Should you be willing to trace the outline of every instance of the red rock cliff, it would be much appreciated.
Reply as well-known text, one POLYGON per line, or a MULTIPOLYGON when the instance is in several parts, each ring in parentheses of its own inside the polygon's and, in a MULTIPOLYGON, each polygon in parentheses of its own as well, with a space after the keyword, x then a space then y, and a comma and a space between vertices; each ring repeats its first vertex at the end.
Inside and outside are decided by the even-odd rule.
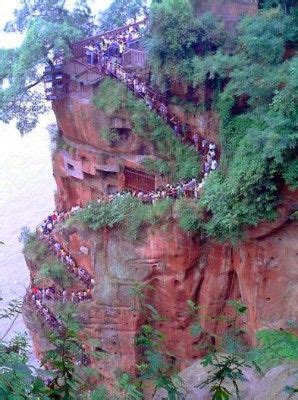
MULTIPOLYGON (((287 219, 298 200, 298 192, 284 192, 278 220, 271 224, 265 223, 247 232, 246 239, 236 245, 218 243, 212 240, 184 234, 172 218, 164 227, 153 227, 145 229, 140 240, 135 242, 128 240, 120 230, 105 230, 97 232, 79 228, 64 229, 55 231, 56 237, 72 255, 78 263, 82 265, 95 277, 94 301, 79 305, 82 325, 82 337, 87 343, 87 338, 98 339, 101 343, 100 348, 110 356, 99 361, 94 358, 93 362, 107 382, 111 380, 115 369, 119 367, 132 372, 139 356, 133 342, 144 317, 137 311, 132 311, 134 304, 130 291, 135 282, 150 284, 155 289, 147 293, 147 302, 153 305, 166 320, 157 324, 157 328, 165 333, 167 350, 175 359, 180 367, 187 366, 201 354, 196 345, 203 340, 203 336, 192 338, 189 327, 192 322, 187 315, 186 301, 191 299, 202 307, 204 314, 215 317, 227 311, 226 300, 239 299, 248 306, 247 322, 248 338, 253 343, 255 331, 263 327, 288 328, 288 321, 297 319, 297 277, 298 223, 287 219)), ((89 100, 72 98, 56 104, 54 108, 59 126, 66 141, 66 147, 55 154, 53 162, 58 189, 56 200, 59 208, 69 208, 78 203, 82 205, 108 191, 111 186, 121 188, 124 179, 122 171, 125 166, 140 168, 141 155, 153 152, 150 142, 142 141, 134 135, 124 116, 113 122, 114 126, 129 131, 128 140, 122 139, 118 146, 112 146, 101 139, 100 130, 105 116, 91 106, 89 100)), ((225 328, 217 322, 203 317, 201 323, 216 333, 225 328)))
POLYGON ((246 319, 249 340, 253 343, 255 331, 264 327, 288 329, 288 321, 297 319, 295 307, 297 296, 297 272, 293 267, 297 262, 298 244, 296 240, 298 229, 297 222, 285 223, 265 236, 248 239, 233 247, 229 244, 221 244, 185 235, 173 221, 167 225, 166 231, 157 227, 147 229, 143 234, 143 238, 135 243, 127 239, 122 231, 114 230, 105 230, 97 233, 76 228, 56 232, 56 238, 71 252, 78 262, 86 266, 95 278, 94 301, 82 310, 82 318, 84 322, 85 336, 100 340, 103 350, 111 354, 107 359, 96 364, 107 380, 111 379, 115 368, 120 367, 132 371, 139 357, 134 347, 134 340, 142 320, 142 314, 131 310, 135 304, 129 292, 136 282, 147 284, 155 288, 147 293, 147 302, 155 307, 166 320, 157 324, 157 328, 165 333, 167 351, 173 356, 180 367, 187 366, 202 353, 196 347, 204 337, 191 337, 189 328, 192 322, 187 315, 187 300, 191 299, 201 306, 208 318, 202 320, 203 325, 218 334, 224 327, 217 322, 211 323, 209 316, 218 316, 227 310, 226 301, 230 299, 239 299, 249 307, 246 319), (85 255, 80 251, 83 245, 85 255))

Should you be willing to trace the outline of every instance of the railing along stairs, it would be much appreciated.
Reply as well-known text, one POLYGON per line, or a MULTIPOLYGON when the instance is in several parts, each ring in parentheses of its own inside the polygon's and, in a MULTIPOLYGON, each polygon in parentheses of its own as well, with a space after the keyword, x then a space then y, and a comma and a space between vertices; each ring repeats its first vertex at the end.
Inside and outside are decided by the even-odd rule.
POLYGON ((147 58, 147 52, 141 50, 133 49, 128 49, 128 50, 124 52, 123 57, 122 64, 124 68, 143 68, 146 66, 147 58))
POLYGON ((74 57, 79 58, 84 56, 85 54, 85 46, 89 45, 90 44, 94 45, 98 42, 104 38, 110 37, 114 35, 120 34, 126 32, 130 29, 134 29, 139 28, 144 25, 146 24, 147 18, 145 18, 137 22, 118 28, 108 31, 103 32, 98 34, 81 40, 77 42, 72 43, 71 47, 74 57))
POLYGON ((92 85, 99 82, 103 77, 100 71, 100 67, 97 65, 90 65, 83 61, 85 59, 72 58, 69 63, 65 65, 64 70, 71 78, 72 80, 76 81, 85 85, 92 85))

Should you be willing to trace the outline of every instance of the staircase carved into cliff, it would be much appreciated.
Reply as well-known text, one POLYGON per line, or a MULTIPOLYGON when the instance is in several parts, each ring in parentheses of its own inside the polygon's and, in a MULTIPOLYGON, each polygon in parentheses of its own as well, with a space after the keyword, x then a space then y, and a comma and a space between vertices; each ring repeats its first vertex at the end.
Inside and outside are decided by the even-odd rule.
MULTIPOLYGON (((129 84, 116 73, 120 71, 133 79, 134 73, 137 68, 146 68, 147 55, 144 50, 129 48, 125 51, 122 57, 121 62, 113 57, 107 58, 107 53, 103 54, 101 50, 94 50, 97 62, 91 65, 87 63, 86 54, 86 46, 91 43, 95 44, 100 40, 109 38, 112 35, 122 34, 131 29, 139 28, 146 23, 146 19, 141 21, 90 37, 72 44, 72 49, 73 57, 64 61, 62 68, 65 75, 70 77, 71 80, 78 82, 86 86, 93 85, 101 81, 105 76, 109 76, 125 84, 130 91, 136 96, 144 100, 148 96, 152 99, 161 99, 156 102, 152 102, 152 107, 169 125, 174 132, 175 125, 181 128, 184 124, 179 120, 179 116, 169 112, 166 105, 166 100, 162 94, 148 85, 148 82, 142 82, 146 87, 146 95, 141 92, 136 92, 133 84, 129 84), (108 64, 111 59, 113 60, 115 67, 113 70, 108 68, 108 64)), ((188 130, 183 138, 186 143, 194 145, 193 138, 194 131, 188 130)), ((202 150, 201 144, 204 138, 200 137, 199 144, 195 146, 202 150)), ((57 99, 51 98, 52 101, 59 100, 58 96, 57 99)))

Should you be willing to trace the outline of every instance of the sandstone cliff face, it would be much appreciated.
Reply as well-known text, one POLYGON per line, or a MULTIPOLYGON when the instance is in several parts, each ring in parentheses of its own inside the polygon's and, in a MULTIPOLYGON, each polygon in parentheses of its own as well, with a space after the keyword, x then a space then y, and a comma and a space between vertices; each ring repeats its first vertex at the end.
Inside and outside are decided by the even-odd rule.
MULTIPOLYGON (((91 104, 92 91, 87 93, 87 97, 71 95, 66 99, 55 103, 53 107, 56 115, 59 130, 62 134, 63 145, 53 155, 53 170, 57 184, 56 203, 59 210, 67 210, 76 205, 84 206, 92 200, 96 200, 98 196, 103 196, 124 188, 125 184, 124 170, 127 168, 140 171, 146 174, 141 162, 149 156, 155 160, 154 148, 151 142, 136 135, 133 131, 127 115, 123 114, 113 118, 107 116, 91 104), (115 129, 120 139, 115 143, 104 139, 103 134, 104 129, 115 129)), ((156 176, 154 185, 157 187, 164 183, 163 176, 156 176)))
MULTIPOLYGON (((212 333, 221 333, 226 327, 215 318, 229 310, 227 299, 240 299, 248 308, 246 321, 248 341, 253 343, 255 331, 264 327, 288 329, 288 322, 297 319, 297 284, 298 222, 289 222, 288 217, 298 202, 298 192, 284 191, 278 219, 275 223, 264 223, 246 233, 246 239, 236 245, 218 243, 210 239, 192 236, 182 232, 175 220, 171 219, 164 226, 144 228, 141 239, 134 242, 126 238, 125 232, 115 229, 107 229, 97 232, 77 227, 55 230, 55 237, 72 255, 78 264, 84 266, 95 279, 95 284, 93 300, 79 305, 78 309, 82 325, 81 335, 87 349, 91 338, 99 341, 98 349, 107 355, 99 360, 93 359, 92 363, 103 376, 106 382, 112 382, 117 367, 133 372, 139 357, 134 341, 140 326, 145 320, 130 292, 136 282, 152 286, 154 290, 146 291, 147 303, 155 307, 159 314, 165 317, 165 321, 157 323, 156 327, 166 335, 165 348, 180 368, 188 366, 202 354, 198 346, 205 339, 202 334, 194 338, 190 333, 191 320, 187 312, 187 300, 191 299, 203 309, 201 324, 212 333)), ((124 183, 123 169, 128 166, 141 168, 140 163, 144 154, 154 154, 149 142, 143 141, 133 134, 125 116, 111 122, 129 134, 114 147, 102 139, 99 133, 102 126, 110 121, 90 104, 90 97, 77 98, 73 94, 69 99, 59 102, 54 107, 60 129, 68 147, 56 152, 53 160, 54 172, 58 188, 56 199, 58 209, 68 209, 77 204, 83 205, 114 188, 122 188, 124 183)), ((39 354, 44 343, 35 337, 37 352, 39 354)))
POLYGON ((210 319, 229 311, 227 300, 238 299, 247 305, 248 311, 245 322, 248 329, 248 340, 254 343, 254 333, 264 327, 288 329, 288 321, 297 319, 297 310, 295 306, 297 295, 297 272, 293 266, 297 264, 298 245, 297 240, 298 222, 284 223, 278 230, 263 237, 247 240, 234 247, 229 244, 221 244, 190 236, 182 232, 173 220, 164 230, 160 227, 149 228, 144 231, 140 240, 133 242, 127 239, 121 230, 105 230, 97 232, 75 228, 56 231, 55 236, 71 253, 79 264, 84 265, 95 278, 94 301, 80 307, 84 330, 83 336, 100 340, 103 351, 110 355, 104 360, 96 361, 96 365, 108 381, 112 378, 113 372, 118 366, 131 371, 138 360, 137 351, 134 347, 134 339, 144 318, 130 292, 136 282, 152 286, 154 290, 147 291, 147 302, 155 307, 159 314, 165 317, 165 322, 158 323, 156 327, 166 335, 165 348, 175 359, 179 367, 185 367, 202 354, 197 345, 203 342, 204 336, 194 337, 189 333, 192 322, 187 312, 187 300, 191 299, 202 307, 201 324, 211 332, 218 333, 223 331, 224 325, 215 320, 210 319))
POLYGON ((197 10, 198 14, 211 11, 214 15, 223 19, 227 26, 231 27, 231 23, 234 23, 242 17, 240 16, 247 15, 254 16, 258 11, 258 0, 252 0, 248 1, 244 0, 229 0, 215 1, 211 2, 207 0, 199 1, 195 1, 193 2, 197 10))

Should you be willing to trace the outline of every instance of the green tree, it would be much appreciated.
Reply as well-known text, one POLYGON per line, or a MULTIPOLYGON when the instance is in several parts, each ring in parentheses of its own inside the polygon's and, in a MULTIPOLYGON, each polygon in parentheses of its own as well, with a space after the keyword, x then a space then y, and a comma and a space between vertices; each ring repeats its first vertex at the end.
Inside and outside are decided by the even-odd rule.
POLYGON ((94 25, 94 17, 93 17, 87 0, 75 0, 73 7, 70 9, 66 7, 66 0, 20 0, 20 7, 14 11, 14 18, 5 25, 5 31, 10 32, 18 31, 19 32, 25 32, 31 21, 32 17, 40 17, 48 21, 55 23, 61 23, 66 22, 70 25, 84 32, 84 34, 89 35, 93 33, 94 25))
MULTIPOLYGON (((22 334, 17 334, 10 340, 6 342, 6 337, 9 331, 8 330, 3 334, 1 331, 0 346, 0 398, 4 400, 60 400, 97 400, 104 397, 97 397, 98 393, 104 392, 99 388, 93 391, 88 385, 86 378, 86 371, 89 368, 85 366, 88 356, 85 352, 78 338, 78 333, 80 328, 76 320, 76 316, 73 308, 65 308, 58 317, 63 324, 63 328, 58 331, 48 332, 48 339, 51 346, 51 350, 47 351, 40 365, 47 365, 47 372, 42 369, 32 367, 28 361, 29 352, 28 339, 26 335, 22 334)), ((8 307, 0 310, 0 320, 5 319, 11 319, 10 330, 16 318, 21 312, 21 304, 16 301, 12 301, 8 307)))
POLYGON ((298 358, 298 337, 293 333, 283 330, 263 329, 257 332, 256 337, 259 343, 257 347, 251 351, 250 356, 253 360, 257 362, 262 368, 266 369, 282 364, 282 363, 297 362, 298 358))
POLYGON ((143 17, 147 16, 148 11, 147 4, 147 0, 114 0, 107 10, 101 13, 100 18, 100 28, 103 30, 111 30, 115 28, 124 26, 129 21, 136 22, 138 17, 143 17))
POLYGON ((275 208, 280 200, 278 196, 281 185, 285 182, 293 188, 297 186, 297 168, 296 155, 298 139, 296 128, 297 114, 297 56, 290 59, 284 59, 285 45, 292 43, 296 34, 293 16, 286 15, 276 8, 261 12, 258 16, 244 18, 239 27, 239 35, 235 54, 230 56, 221 50, 202 61, 197 58, 196 75, 201 83, 204 73, 215 79, 230 79, 217 99, 216 106, 220 114, 220 136, 222 148, 221 161, 221 168, 209 177, 205 186, 201 202, 212 215, 205 227, 208 234, 216 236, 222 240, 237 238, 248 225, 256 225, 264 219, 271 220, 276 217, 275 208), (200 65, 206 68, 203 73, 199 71, 200 65), (244 106, 238 107, 241 100, 244 106))
POLYGON ((145 41, 145 45, 149 53, 149 61, 151 68, 154 82, 159 86, 166 88, 169 81, 178 80, 191 80, 192 72, 191 59, 198 52, 204 54, 207 52, 215 50, 225 40, 225 35, 222 22, 209 13, 197 16, 192 5, 189 0, 165 0, 161 2, 153 2, 150 9, 150 15, 148 29, 148 33, 145 41))
POLYGON ((197 22, 191 5, 188 0, 165 0, 159 3, 153 2, 150 9, 150 16, 148 30, 148 36, 146 39, 146 46, 149 52, 149 62, 157 84, 162 83, 162 79, 169 77, 174 78, 176 63, 180 64, 182 60, 186 60, 194 50, 194 46, 198 39, 197 22), (163 70, 166 70, 165 77, 163 75, 163 70))
POLYGON ((43 73, 45 65, 52 65, 56 55, 61 54, 68 55, 70 51, 70 43, 91 32, 92 28, 92 20, 90 11, 85 0, 77 1, 74 8, 70 11, 65 6, 65 1, 45 0, 39 0, 29 1, 23 0, 21 9, 15 11, 15 19, 7 24, 6 30, 24 32, 24 38, 20 47, 13 49, 0 49, 0 60, 4 60, 0 68, 0 79, 4 84, 0 89, 0 120, 7 123, 14 119, 17 119, 17 126, 21 133, 27 132, 34 128, 38 120, 38 116, 47 110, 44 100, 43 89, 36 89, 43 80, 43 73))

